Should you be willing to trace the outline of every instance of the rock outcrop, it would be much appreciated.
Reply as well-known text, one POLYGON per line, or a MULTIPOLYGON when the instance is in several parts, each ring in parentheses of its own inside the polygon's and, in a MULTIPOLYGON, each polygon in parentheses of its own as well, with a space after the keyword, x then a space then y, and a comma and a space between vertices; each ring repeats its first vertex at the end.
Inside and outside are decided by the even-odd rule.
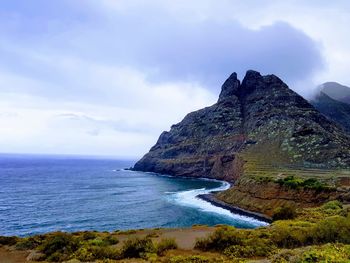
POLYGON ((266 163, 276 166, 284 165, 289 166, 329 168, 350 166, 350 138, 340 127, 316 110, 309 102, 293 91, 280 79, 274 75, 261 76, 259 72, 249 70, 241 83, 237 78, 237 74, 233 73, 224 83, 217 103, 209 107, 190 113, 179 123, 172 126, 169 132, 163 132, 157 142, 145 156, 135 164, 134 170, 146 171, 181 176, 216 178, 235 182, 244 172, 246 154, 262 163, 266 163))

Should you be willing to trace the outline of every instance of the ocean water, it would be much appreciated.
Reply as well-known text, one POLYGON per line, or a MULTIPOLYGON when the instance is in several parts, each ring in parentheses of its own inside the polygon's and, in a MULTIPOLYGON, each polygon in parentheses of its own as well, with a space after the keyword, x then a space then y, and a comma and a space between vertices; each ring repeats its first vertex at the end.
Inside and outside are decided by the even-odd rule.
POLYGON ((23 236, 54 231, 67 231, 90 230, 107 231, 142 228, 165 227, 184 227, 199 224, 215 225, 220 224, 228 224, 243 228, 254 228, 266 224, 253 218, 237 215, 199 199, 195 196, 215 190, 225 189, 230 186, 224 182, 196 179, 185 179, 140 172, 129 171, 124 169, 133 165, 133 161, 79 157, 24 155, 0 155, 0 235, 18 235, 23 236))

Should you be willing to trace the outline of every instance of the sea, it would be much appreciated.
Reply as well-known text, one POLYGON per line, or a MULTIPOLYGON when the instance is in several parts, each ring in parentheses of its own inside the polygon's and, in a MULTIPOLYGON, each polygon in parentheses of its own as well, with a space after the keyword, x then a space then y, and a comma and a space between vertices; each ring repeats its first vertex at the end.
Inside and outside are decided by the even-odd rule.
POLYGON ((180 178, 157 174, 132 171, 125 169, 133 166, 135 160, 118 160, 111 158, 105 158, 74 156, 0 154, 0 235, 12 235, 25 236, 56 231, 65 231, 69 232, 86 230, 109 231, 134 229, 166 227, 187 227, 198 224, 211 225, 226 224, 241 228, 254 228, 266 225, 266 223, 253 218, 236 214, 198 198, 198 195, 227 189, 230 185, 226 182, 204 179, 194 179, 180 178))

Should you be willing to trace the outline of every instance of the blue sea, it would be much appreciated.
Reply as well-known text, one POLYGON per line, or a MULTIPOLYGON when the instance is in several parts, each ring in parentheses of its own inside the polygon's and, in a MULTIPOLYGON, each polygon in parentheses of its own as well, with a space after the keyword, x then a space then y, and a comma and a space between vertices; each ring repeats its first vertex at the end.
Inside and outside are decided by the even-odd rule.
POLYGON ((186 179, 148 173, 129 171, 124 169, 133 166, 134 161, 95 158, 91 157, 53 156, 29 155, 5 155, 0 155, 0 235, 15 235, 24 236, 55 231, 70 231, 89 230, 108 231, 132 229, 163 227, 184 227, 200 224, 212 225, 221 224, 227 224, 243 228, 253 228, 267 224, 255 219, 235 214, 199 199, 195 196, 213 191, 227 189, 230 185, 225 182, 197 179, 186 179))

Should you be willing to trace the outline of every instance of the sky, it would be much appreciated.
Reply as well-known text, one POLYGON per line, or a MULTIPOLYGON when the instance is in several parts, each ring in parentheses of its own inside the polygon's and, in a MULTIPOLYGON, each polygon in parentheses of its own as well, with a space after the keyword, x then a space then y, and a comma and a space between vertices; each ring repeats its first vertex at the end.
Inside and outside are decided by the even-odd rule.
POLYGON ((312 97, 316 86, 327 81, 334 81, 350 86, 350 35, 347 28, 350 23, 350 1, 296 0, 277 1, 264 0, 248 1, 225 0, 35 0, 3 0, 0 4, 0 153, 19 153, 105 155, 121 158, 140 158, 155 143, 160 133, 181 120, 187 113, 215 103, 224 80, 233 72, 237 72, 241 80, 248 69, 258 70, 263 74, 274 74, 279 76, 295 91, 307 98, 312 97))

